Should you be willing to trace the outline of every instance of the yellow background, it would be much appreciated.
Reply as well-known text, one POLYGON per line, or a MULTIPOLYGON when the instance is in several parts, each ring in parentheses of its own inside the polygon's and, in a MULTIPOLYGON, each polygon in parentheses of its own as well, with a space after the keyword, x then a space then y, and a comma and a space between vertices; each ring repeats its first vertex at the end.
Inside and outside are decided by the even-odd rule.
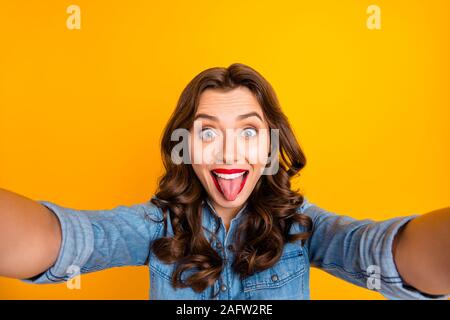
MULTIPOLYGON (((159 149, 160 135, 183 87, 200 71, 213 66, 227 66, 234 62, 243 62, 261 72, 272 84, 307 156, 308 164, 296 183, 312 202, 326 209, 358 218, 384 219, 428 211, 450 205, 450 137, 449 48, 450 22, 448 1, 241 1, 22 1, 1 1, 0 9, 0 186, 34 199, 47 200, 76 209, 105 209, 118 205, 145 202, 155 191, 157 177, 162 173, 159 149), (366 9, 371 3, 381 7, 382 30, 368 30, 366 9), (81 7, 81 30, 68 30, 66 9, 72 3, 81 7)), ((82 275, 82 290, 70 290, 64 285, 29 285, 13 279, 0 278, 0 299, 82 299, 147 299, 149 285, 148 270, 144 267, 123 267, 82 275)), ((311 270, 311 299, 383 299, 380 294, 347 283, 316 269, 311 270)))

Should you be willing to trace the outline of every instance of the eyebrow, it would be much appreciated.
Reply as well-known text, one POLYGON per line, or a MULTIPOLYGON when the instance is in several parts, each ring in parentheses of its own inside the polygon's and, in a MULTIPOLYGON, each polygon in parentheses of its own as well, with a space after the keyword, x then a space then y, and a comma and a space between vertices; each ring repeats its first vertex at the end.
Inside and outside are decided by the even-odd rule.
MULTIPOLYGON (((252 112, 244 114, 243 114, 236 117, 237 120, 241 120, 246 118, 254 116, 258 118, 263 122, 263 120, 261 116, 256 112, 252 112)), ((219 120, 217 117, 203 113, 199 113, 195 116, 194 121, 199 118, 203 118, 210 119, 210 120, 218 122, 219 120)))

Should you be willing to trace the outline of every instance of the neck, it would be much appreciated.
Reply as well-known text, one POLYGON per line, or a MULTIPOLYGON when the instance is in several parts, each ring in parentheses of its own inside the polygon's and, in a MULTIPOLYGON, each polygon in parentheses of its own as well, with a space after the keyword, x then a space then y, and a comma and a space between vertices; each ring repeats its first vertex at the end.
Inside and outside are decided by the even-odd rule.
POLYGON ((224 224, 227 231, 228 231, 230 224, 231 221, 237 214, 242 208, 245 205, 242 205, 238 207, 231 207, 233 208, 225 207, 221 206, 212 200, 210 198, 210 201, 214 209, 217 214, 222 220, 224 224))

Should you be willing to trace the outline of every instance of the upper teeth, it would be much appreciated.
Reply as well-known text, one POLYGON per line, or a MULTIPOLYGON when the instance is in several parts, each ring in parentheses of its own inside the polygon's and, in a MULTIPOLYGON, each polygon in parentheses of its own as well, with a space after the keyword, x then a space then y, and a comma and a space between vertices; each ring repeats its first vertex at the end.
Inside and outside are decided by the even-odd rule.
POLYGON ((234 179, 238 177, 243 175, 245 172, 245 171, 238 173, 230 174, 226 174, 218 173, 214 171, 213 172, 214 174, 219 177, 225 179, 234 179))

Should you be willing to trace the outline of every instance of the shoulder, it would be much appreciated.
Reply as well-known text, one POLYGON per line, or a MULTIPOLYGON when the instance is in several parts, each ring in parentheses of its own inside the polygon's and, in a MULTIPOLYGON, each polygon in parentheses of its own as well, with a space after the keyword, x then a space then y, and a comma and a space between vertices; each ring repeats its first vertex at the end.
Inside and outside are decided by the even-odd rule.
POLYGON ((339 214, 333 211, 327 210, 319 206, 315 203, 310 200, 310 198, 303 196, 304 199, 302 204, 299 207, 297 211, 299 214, 303 214, 310 217, 314 223, 317 219, 331 216, 335 216, 339 214))
POLYGON ((320 208, 307 197, 303 195, 303 202, 296 211, 300 214, 302 214, 308 216, 312 219, 314 220, 320 212, 321 208, 320 208))
POLYGON ((303 201, 301 205, 300 205, 298 209, 298 213, 304 214, 307 209, 313 205, 307 197, 303 195, 303 201))
POLYGON ((153 195, 149 200, 144 203, 142 203, 136 204, 132 206, 134 209, 138 209, 142 214, 149 218, 152 218, 152 220, 157 220, 162 222, 163 218, 164 218, 164 214, 162 209, 154 203, 153 204, 152 199, 157 199, 155 195, 153 195))
MULTIPOLYGON (((296 209, 297 214, 302 215, 309 216, 307 217, 313 218, 311 215, 311 210, 313 209, 314 205, 307 197, 303 195, 303 201, 301 205, 296 209)), ((296 233, 303 232, 307 231, 307 227, 299 223, 295 223, 291 226, 290 233, 296 233)))

